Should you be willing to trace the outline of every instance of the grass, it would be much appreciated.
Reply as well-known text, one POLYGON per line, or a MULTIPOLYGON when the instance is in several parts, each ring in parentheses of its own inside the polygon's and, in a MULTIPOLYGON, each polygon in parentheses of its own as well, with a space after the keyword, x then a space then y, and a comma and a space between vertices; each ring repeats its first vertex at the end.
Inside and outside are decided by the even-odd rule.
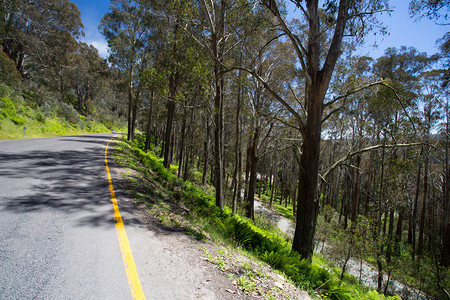
MULTIPOLYGON (((299 287, 320 298, 341 299, 385 299, 384 295, 380 295, 375 291, 369 291, 364 287, 338 279, 338 275, 321 259, 314 258, 312 265, 301 258, 296 252, 292 251, 291 246, 283 237, 274 231, 259 227, 252 220, 233 214, 227 206, 223 211, 215 205, 215 200, 212 194, 190 182, 185 182, 176 177, 174 173, 175 168, 168 170, 162 166, 162 159, 152 152, 146 153, 139 147, 143 140, 143 136, 137 136, 135 142, 127 145, 124 141, 118 142, 119 146, 114 155, 124 164, 137 169, 140 173, 130 189, 138 189, 142 195, 139 201, 145 202, 147 206, 158 218, 163 224, 184 228, 186 232, 192 234, 201 239, 209 239, 241 249, 258 260, 263 261, 287 276, 299 287), (151 188, 142 187, 142 182, 148 182, 151 188), (152 197, 144 195, 157 195, 152 197)), ((239 284, 241 289, 249 291, 253 290, 253 285, 247 281, 253 277, 247 272, 246 277, 241 279, 239 284)), ((222 270, 226 270, 230 267, 225 263, 225 258, 220 256, 208 258, 222 270)))
POLYGON ((124 127, 113 125, 106 126, 102 123, 91 118, 80 115, 72 108, 68 105, 59 103, 53 104, 55 107, 44 106, 40 107, 26 98, 24 98, 11 88, 0 84, 0 140, 17 139, 72 135, 90 133, 101 133, 110 132, 111 130, 124 131, 124 127), (58 112, 58 104, 65 109, 58 112), (65 118, 63 113, 66 113, 65 118))

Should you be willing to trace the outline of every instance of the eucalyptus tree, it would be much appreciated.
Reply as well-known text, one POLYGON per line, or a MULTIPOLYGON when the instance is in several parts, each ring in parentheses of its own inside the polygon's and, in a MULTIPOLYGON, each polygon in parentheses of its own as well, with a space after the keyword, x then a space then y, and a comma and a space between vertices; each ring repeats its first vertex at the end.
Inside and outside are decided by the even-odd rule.
POLYGON ((239 26, 245 23, 245 20, 252 20, 247 16, 251 15, 252 9, 252 5, 246 1, 238 0, 221 0, 213 1, 201 0, 200 3, 202 21, 207 24, 198 30, 192 30, 197 33, 193 35, 197 42, 209 55, 212 61, 212 72, 214 75, 214 158, 214 182, 216 198, 216 205, 223 209, 225 204, 224 197, 224 183, 225 171, 224 160, 225 156, 224 143, 224 123, 225 105, 224 101, 225 81, 225 71, 229 69, 225 65, 226 60, 229 55, 231 50, 241 42, 234 33, 239 26))
POLYGON ((110 77, 109 69, 106 61, 99 56, 98 51, 95 47, 82 42, 78 42, 77 49, 72 54, 72 64, 70 70, 66 75, 72 87, 75 91, 77 98, 77 108, 80 113, 88 113, 89 101, 95 98, 103 97, 100 93, 105 92, 104 87, 105 83, 110 77))
POLYGON ((126 87, 128 98, 128 129, 127 140, 134 140, 135 117, 137 113, 139 97, 142 88, 141 75, 147 61, 147 49, 149 38, 152 32, 151 28, 145 24, 148 12, 139 1, 127 0, 113 0, 110 4, 110 11, 103 16, 100 23, 99 28, 106 39, 109 47, 109 62, 120 70, 126 87))
POLYGON ((293 249, 301 254, 306 259, 311 260, 312 256, 314 235, 318 211, 317 193, 323 110, 332 103, 325 102, 327 90, 333 74, 334 68, 342 52, 342 42, 345 36, 354 36, 361 38, 376 25, 375 13, 387 10, 387 1, 383 0, 371 1, 326 1, 323 9, 319 8, 319 0, 301 1, 292 1, 302 14, 302 19, 291 27, 280 10, 278 1, 272 0, 260 1, 276 19, 282 31, 290 41, 302 75, 305 79, 303 109, 289 105, 281 94, 280 96, 262 77, 249 70, 269 91, 296 119, 299 132, 303 139, 300 162, 298 202, 300 208, 297 212, 297 219, 293 245, 293 249), (307 33, 303 35, 297 34, 300 30, 307 33))
MULTIPOLYGON (((247 160, 249 163, 249 174, 246 210, 246 216, 254 220, 254 201, 259 158, 267 151, 270 142, 273 138, 272 129, 276 122, 278 112, 277 105, 273 103, 272 95, 265 90, 263 84, 255 78, 253 78, 251 91, 249 93, 249 99, 250 105, 249 109, 250 115, 249 142, 247 154, 247 160)), ((290 85, 295 77, 294 58, 289 51, 289 42, 274 42, 264 47, 264 34, 263 33, 253 38, 252 45, 248 39, 246 47, 254 47, 261 48, 255 55, 247 58, 249 64, 254 68, 257 75, 272 85, 281 87, 290 85), (261 46, 254 46, 259 43, 261 46)))
POLYGON ((17 0, 1 0, 1 11, 3 15, 0 27, 0 40, 2 44, 3 50, 16 64, 16 69, 21 73, 23 77, 30 76, 38 71, 50 68, 54 58, 60 58, 65 55, 70 50, 65 47, 61 47, 61 43, 71 42, 75 42, 74 37, 78 37, 82 34, 81 30, 83 26, 81 21, 80 14, 76 5, 68 0, 33 1, 17 0))

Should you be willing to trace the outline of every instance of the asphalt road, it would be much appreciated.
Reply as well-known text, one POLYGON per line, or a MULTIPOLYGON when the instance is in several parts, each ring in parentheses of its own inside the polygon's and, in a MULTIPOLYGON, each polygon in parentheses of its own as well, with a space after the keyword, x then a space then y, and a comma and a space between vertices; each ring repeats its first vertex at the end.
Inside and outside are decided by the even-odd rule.
MULTIPOLYGON (((131 297, 115 227, 103 155, 106 144, 112 136, 108 135, 94 135, 7 141, 0 141, 0 299, 127 299, 131 297)), ((134 221, 132 217, 127 219, 128 225, 134 221)))
MULTIPOLYGON (((0 141, 0 299, 132 299, 119 240, 116 228, 104 158, 105 148, 112 135, 101 134, 24 140, 0 141)), ((235 287, 213 265, 202 259, 204 245, 183 233, 159 228, 129 201, 124 201, 126 195, 115 187, 117 200, 142 289, 147 299, 245 299, 226 291, 235 287)), ((109 157, 113 187, 117 181, 113 162, 109 157)))

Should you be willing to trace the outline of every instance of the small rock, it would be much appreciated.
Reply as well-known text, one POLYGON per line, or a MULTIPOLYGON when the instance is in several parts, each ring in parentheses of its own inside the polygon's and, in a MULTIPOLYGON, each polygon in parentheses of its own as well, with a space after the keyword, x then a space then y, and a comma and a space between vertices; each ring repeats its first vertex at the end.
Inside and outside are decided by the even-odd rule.
POLYGON ((280 282, 275 282, 274 285, 275 286, 281 290, 284 290, 284 288, 283 284, 279 283, 280 282))
POLYGON ((226 291, 232 294, 236 294, 236 291, 230 290, 231 289, 226 289, 226 291))

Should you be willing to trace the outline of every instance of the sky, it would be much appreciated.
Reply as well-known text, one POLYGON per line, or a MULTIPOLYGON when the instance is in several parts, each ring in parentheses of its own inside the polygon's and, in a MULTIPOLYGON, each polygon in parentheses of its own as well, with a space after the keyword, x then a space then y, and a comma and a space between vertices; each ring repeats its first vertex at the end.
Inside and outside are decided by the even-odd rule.
MULTIPOLYGON (((421 52, 425 52, 430 55, 439 52, 436 41, 444 35, 448 31, 450 31, 450 26, 446 26, 436 25, 434 21, 423 18, 418 21, 409 16, 408 8, 409 0, 397 0, 390 3, 393 10, 390 17, 386 14, 380 16, 380 20, 387 26, 389 34, 385 36, 369 34, 366 38, 366 43, 355 52, 359 55, 367 55, 376 58, 383 55, 385 49, 389 47, 412 46, 421 52)), ((107 58, 107 44, 103 37, 99 32, 98 27, 101 17, 108 11, 109 5, 109 0, 72 0, 78 7, 81 13, 81 17, 84 27, 85 37, 80 40, 96 47, 103 58, 107 58)), ((291 5, 289 17, 300 16, 301 12, 295 11, 291 5)))

